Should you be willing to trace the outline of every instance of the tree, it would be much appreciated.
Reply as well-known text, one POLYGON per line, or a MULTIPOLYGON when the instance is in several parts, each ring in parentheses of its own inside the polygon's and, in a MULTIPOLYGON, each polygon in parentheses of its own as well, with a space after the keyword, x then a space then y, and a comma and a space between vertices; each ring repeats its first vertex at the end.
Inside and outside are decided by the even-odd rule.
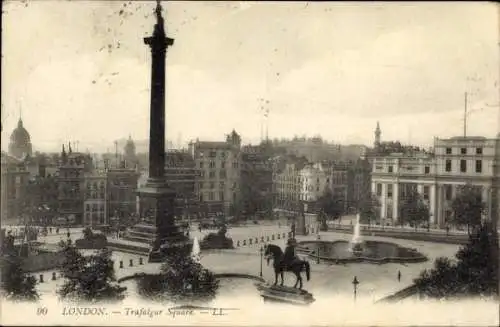
POLYGON ((331 219, 335 220, 340 218, 343 212, 344 205, 341 197, 333 193, 329 187, 326 187, 322 196, 318 200, 317 202, 318 218, 321 223, 321 227, 323 230, 328 227, 326 221, 331 219))
POLYGON ((61 271, 65 281, 58 291, 59 296, 64 299, 80 301, 82 302, 117 301, 121 300, 125 297, 124 293, 127 288, 119 286, 116 282, 114 271, 114 263, 111 259, 111 252, 105 250, 101 250, 96 254, 85 257, 69 242, 62 242, 63 250, 65 258, 61 271))
POLYGON ((369 194, 369 196, 362 199, 360 203, 359 208, 360 219, 361 223, 366 223, 370 224, 373 221, 378 221, 380 218, 380 204, 378 198, 373 194, 369 194))
POLYGON ((167 301, 192 303, 194 301, 207 301, 215 298, 219 285, 218 281, 213 273, 205 268, 191 257, 189 248, 185 249, 178 247, 171 247, 166 250, 168 252, 165 257, 166 262, 162 266, 160 274, 147 275, 138 280, 138 290, 140 295, 152 299, 159 301, 167 301))
POLYGON ((471 227, 476 228, 481 224, 482 215, 486 206, 482 201, 481 190, 478 188, 471 185, 460 186, 457 195, 452 202, 452 209, 453 213, 452 220, 456 225, 467 225, 467 229, 470 236, 471 227))
POLYGON ((402 227, 404 223, 408 223, 414 226, 416 231, 417 227, 424 223, 429 222, 430 216, 429 208, 423 200, 420 194, 416 191, 410 191, 408 195, 404 198, 401 204, 399 220, 402 227))
POLYGON ((1 265, 1 287, 6 296, 6 298, 15 301, 34 301, 38 300, 39 296, 36 290, 36 280, 33 276, 29 276, 23 269, 23 260, 14 247, 14 239, 12 235, 8 235, 3 241, 2 249, 3 253, 1 265))
POLYGON ((498 297, 498 273, 499 263, 498 234, 492 222, 484 222, 476 231, 474 235, 470 235, 468 244, 460 249, 456 255, 457 262, 453 262, 446 258, 437 258, 433 269, 424 271, 414 281, 421 293, 426 296, 433 298, 445 299, 476 296, 491 297, 498 297))

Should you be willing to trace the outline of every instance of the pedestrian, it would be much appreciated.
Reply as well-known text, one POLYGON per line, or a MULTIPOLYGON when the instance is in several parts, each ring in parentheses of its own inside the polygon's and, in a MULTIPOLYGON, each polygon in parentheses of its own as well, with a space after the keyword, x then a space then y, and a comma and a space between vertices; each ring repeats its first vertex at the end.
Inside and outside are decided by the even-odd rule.
POLYGON ((49 233, 52 234, 52 227, 49 227, 49 233))
POLYGON ((401 273, 399 269, 398 271, 398 276, 397 274, 398 282, 402 281, 401 280, 401 273))
POLYGON ((59 228, 56 228, 56 233, 58 236, 59 232, 59 228))
POLYGON ((446 226, 446 234, 448 237, 450 228, 449 226, 446 226))
POLYGON ((67 234, 67 238, 70 238, 70 233, 68 229, 67 234))

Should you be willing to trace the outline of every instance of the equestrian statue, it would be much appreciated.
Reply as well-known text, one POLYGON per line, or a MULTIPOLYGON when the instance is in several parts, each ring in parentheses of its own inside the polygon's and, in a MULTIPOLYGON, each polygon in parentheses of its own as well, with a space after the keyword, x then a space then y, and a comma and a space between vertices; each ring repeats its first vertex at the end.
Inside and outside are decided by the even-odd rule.
POLYGON ((265 251, 264 256, 266 257, 268 265, 271 259, 273 259, 273 265, 275 273, 275 280, 274 285, 276 285, 278 281, 278 275, 281 275, 281 287, 284 283, 284 271, 293 272, 296 276, 296 282, 293 288, 297 288, 297 284, 301 290, 303 286, 301 272, 305 270, 307 279, 308 282, 310 279, 310 265, 308 261, 299 259, 295 252, 297 242, 294 238, 290 238, 287 242, 287 246, 284 253, 279 246, 272 244, 265 245, 265 251))

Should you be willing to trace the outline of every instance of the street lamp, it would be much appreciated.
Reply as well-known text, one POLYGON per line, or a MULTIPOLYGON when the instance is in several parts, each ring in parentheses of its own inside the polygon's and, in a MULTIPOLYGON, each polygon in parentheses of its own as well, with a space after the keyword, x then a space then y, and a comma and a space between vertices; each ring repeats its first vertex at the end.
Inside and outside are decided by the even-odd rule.
POLYGON ((263 277, 263 260, 264 248, 265 247, 261 246, 259 252, 260 250, 260 271, 259 276, 262 277, 263 277))
POLYGON ((359 283, 359 281, 358 281, 356 276, 354 276, 354 278, 352 282, 353 286, 354 298, 354 300, 356 300, 357 294, 357 287, 359 283))

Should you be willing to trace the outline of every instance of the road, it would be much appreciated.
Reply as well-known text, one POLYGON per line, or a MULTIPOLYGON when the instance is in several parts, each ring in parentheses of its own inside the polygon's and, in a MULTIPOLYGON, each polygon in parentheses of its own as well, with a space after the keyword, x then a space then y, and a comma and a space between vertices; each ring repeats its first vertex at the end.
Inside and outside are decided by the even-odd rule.
MULTIPOLYGON (((392 239, 381 237, 372 237, 368 236, 363 239, 388 241, 416 249, 430 258, 428 262, 413 264, 387 264, 379 265, 363 263, 342 265, 316 264, 314 259, 310 258, 312 275, 311 281, 305 283, 305 287, 315 293, 352 294, 352 279, 356 276, 359 281, 358 292, 375 300, 379 299, 411 284, 413 279, 418 276, 423 269, 432 267, 434 259, 441 256, 453 257, 458 249, 458 245, 440 244, 425 242, 392 239), (397 274, 399 270, 402 275, 401 281, 397 282, 397 274)), ((204 266, 216 273, 244 273, 258 276, 260 272, 261 259, 260 252, 260 237, 286 232, 287 227, 269 226, 250 226, 248 227, 236 227, 228 229, 228 234, 234 241, 258 237, 259 244, 240 246, 233 250, 226 250, 202 252, 201 261, 204 266)), ((161 264, 147 263, 146 257, 142 255, 145 265, 139 265, 139 255, 128 254, 115 251, 113 257, 117 279, 126 276, 139 272, 155 273, 159 271, 161 264), (120 260, 124 262, 124 268, 119 267, 120 260), (133 262, 133 267, 129 263, 131 258, 133 262)), ((43 294, 53 293, 57 284, 60 284, 61 280, 51 281, 52 271, 43 272, 45 280, 44 284, 37 284, 43 294)), ((321 232, 321 240, 349 240, 351 235, 330 232, 321 232)), ((275 280, 272 268, 263 261, 263 277, 269 281, 275 280)), ((295 278, 290 274, 285 275, 287 285, 293 284, 295 278)), ((200 232, 192 230, 192 235, 200 238, 209 231, 200 232)), ((285 240, 281 238, 270 242, 284 247, 285 240)), ((298 240, 315 239, 316 235, 303 237, 298 235, 298 240)))

